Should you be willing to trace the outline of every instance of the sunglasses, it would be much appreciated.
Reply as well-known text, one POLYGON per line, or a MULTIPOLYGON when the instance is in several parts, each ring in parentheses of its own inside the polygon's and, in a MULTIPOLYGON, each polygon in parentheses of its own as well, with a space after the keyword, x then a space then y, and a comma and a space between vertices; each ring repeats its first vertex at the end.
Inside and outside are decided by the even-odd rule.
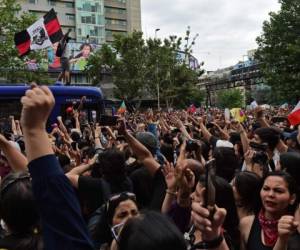
POLYGON ((122 229, 125 224, 125 222, 122 222, 118 224, 112 227, 111 226, 111 231, 114 239, 115 239, 118 244, 119 244, 119 235, 122 229))
POLYGON ((123 200, 130 199, 136 202, 136 195, 134 193, 128 192, 124 192, 114 195, 110 198, 109 199, 106 204, 106 211, 109 211, 110 207, 111 206, 120 200, 123 200))

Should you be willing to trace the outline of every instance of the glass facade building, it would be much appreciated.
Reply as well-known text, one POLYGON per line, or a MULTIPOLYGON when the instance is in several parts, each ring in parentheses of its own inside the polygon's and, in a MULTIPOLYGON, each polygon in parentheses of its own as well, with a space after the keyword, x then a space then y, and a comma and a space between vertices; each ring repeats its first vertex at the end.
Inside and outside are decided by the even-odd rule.
POLYGON ((17 0, 20 4, 23 11, 28 11, 37 15, 37 18, 42 16, 53 7, 56 12, 64 33, 69 29, 71 29, 70 36, 75 39, 78 43, 86 42, 87 35, 89 35, 89 43, 95 44, 112 43, 114 34, 125 34, 133 32, 134 30, 141 31, 141 11, 140 0, 17 0))
POLYGON ((104 0, 76 0, 75 3, 76 25, 76 42, 85 42, 88 35, 89 37, 89 42, 96 44, 102 44, 106 42, 105 35, 105 23, 104 4, 104 0))

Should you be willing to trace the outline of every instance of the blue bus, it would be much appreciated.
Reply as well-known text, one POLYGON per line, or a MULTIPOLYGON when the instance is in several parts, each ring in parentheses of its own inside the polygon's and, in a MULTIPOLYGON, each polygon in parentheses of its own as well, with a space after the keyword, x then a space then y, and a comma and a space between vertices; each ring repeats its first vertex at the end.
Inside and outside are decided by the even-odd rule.
MULTIPOLYGON (((89 121, 99 121, 100 114, 104 114, 104 100, 103 95, 99 87, 95 87, 73 86, 53 85, 49 87, 53 94, 55 98, 55 105, 49 118, 47 124, 48 130, 52 124, 57 122, 57 116, 62 116, 64 119, 66 116, 66 109, 74 105, 74 103, 79 103, 82 96, 86 96, 86 100, 83 104, 83 110, 86 114, 89 121)), ((30 87, 29 85, 22 84, 24 85, 0 85, 0 118, 7 118, 12 114, 16 119, 20 119, 20 117, 22 106, 20 100, 21 98, 30 87)))

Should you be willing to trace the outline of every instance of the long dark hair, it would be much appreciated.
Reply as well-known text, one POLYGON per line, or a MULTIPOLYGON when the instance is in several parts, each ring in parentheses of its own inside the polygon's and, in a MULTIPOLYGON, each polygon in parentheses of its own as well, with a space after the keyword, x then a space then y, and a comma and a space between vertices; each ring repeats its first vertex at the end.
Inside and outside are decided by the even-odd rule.
POLYGON ((241 206, 249 212, 254 212, 252 213, 257 214, 261 208, 260 189, 261 191, 262 183, 262 179, 256 174, 252 172, 248 171, 243 171, 236 174, 234 180, 234 184, 235 188, 241 199, 241 206))
POLYGON ((129 219, 122 230, 119 239, 119 250, 182 250, 186 250, 186 245, 184 239, 182 235, 175 225, 165 216, 159 213, 152 211, 148 211, 150 212, 145 212, 140 216, 129 219))
POLYGON ((26 171, 21 173, 14 173, 10 174, 4 178, 1 184, 0 195, 0 216, 6 224, 10 231, 12 236, 14 236, 17 241, 14 249, 19 250, 39 250, 43 248, 40 230, 40 219, 36 203, 33 195, 30 177, 26 171))

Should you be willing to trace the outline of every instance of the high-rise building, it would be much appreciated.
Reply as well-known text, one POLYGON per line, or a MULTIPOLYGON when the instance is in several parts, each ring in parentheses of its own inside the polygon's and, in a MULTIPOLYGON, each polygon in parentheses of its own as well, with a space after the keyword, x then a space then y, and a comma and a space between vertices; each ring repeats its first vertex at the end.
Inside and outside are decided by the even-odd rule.
POLYGON ((72 30, 70 36, 75 38, 77 43, 86 41, 86 37, 89 36, 89 42, 97 44, 101 44, 113 41, 113 35, 117 33, 127 33, 135 30, 140 31, 141 29, 141 13, 140 0, 18 0, 21 6, 23 11, 28 11, 37 15, 38 17, 43 15, 52 8, 55 10, 64 32, 70 29, 72 30))

